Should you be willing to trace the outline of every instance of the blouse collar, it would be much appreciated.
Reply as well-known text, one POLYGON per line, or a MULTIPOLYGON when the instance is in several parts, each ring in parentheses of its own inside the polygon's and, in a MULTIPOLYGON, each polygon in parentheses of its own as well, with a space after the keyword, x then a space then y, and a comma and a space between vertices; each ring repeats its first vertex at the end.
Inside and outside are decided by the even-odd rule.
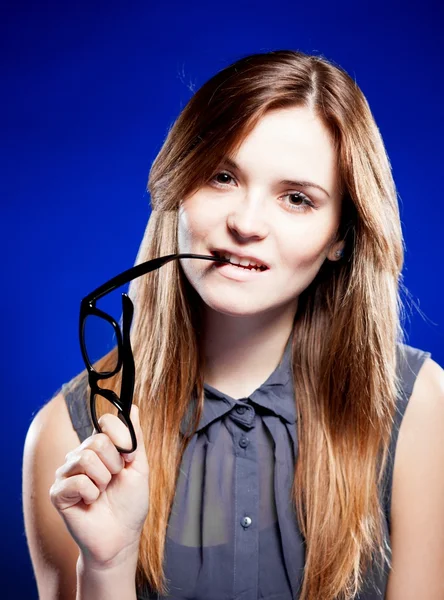
MULTIPOLYGON (((297 420, 292 372, 292 343, 293 335, 291 334, 287 342, 281 361, 265 382, 247 398, 235 399, 204 382, 204 408, 196 432, 198 432, 212 422, 222 417, 231 411, 234 407, 245 403, 259 406, 267 412, 281 418, 288 423, 294 424, 297 420)), ((195 394, 180 427, 181 433, 185 434, 188 421, 192 414, 193 404, 196 399, 195 394)))

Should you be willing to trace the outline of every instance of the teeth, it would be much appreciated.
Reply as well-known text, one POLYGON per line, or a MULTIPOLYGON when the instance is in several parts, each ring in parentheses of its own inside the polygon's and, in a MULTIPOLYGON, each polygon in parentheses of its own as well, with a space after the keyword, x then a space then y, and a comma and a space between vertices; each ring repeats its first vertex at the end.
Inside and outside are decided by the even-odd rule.
POLYGON ((222 255, 225 259, 229 260, 232 264, 234 264, 247 267, 249 266, 254 267, 257 269, 263 270, 266 268, 265 267, 256 263, 245 258, 240 259, 240 258, 230 254, 226 252, 222 253, 222 255))

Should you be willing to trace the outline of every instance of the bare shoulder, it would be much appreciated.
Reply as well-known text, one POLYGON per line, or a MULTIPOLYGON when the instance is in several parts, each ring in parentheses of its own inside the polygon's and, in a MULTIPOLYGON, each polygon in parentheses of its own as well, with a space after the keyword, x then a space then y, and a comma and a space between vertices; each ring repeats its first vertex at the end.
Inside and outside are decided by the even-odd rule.
POLYGON ((420 598, 424 600, 444 600, 444 580, 442 576, 442 566, 444 562, 444 460, 444 369, 431 358, 427 358, 419 372, 400 427, 396 450, 394 466, 391 513, 392 529, 391 541, 392 549, 392 570, 389 577, 386 600, 407 600, 420 598))
POLYGON ((47 599, 73 600, 76 595, 76 577, 75 568, 78 555, 77 546, 69 534, 62 519, 51 503, 49 491, 55 479, 55 472, 65 461, 66 454, 78 446, 81 442, 72 426, 64 396, 60 393, 40 409, 33 419, 27 433, 24 447, 22 480, 23 490, 23 506, 26 536, 39 592, 39 597, 47 599))

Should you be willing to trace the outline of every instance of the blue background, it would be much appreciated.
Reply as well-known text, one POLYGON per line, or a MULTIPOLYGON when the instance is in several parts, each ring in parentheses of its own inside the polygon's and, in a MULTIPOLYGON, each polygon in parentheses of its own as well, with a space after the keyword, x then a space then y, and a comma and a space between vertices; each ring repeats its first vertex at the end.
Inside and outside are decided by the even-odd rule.
POLYGON ((444 126, 442 116, 442 9, 437 2, 373 2, 365 8, 356 2, 238 2, 221 3, 153 4, 146 2, 3 2, 0 15, 1 79, 0 142, 2 278, 1 311, 3 328, 1 441, 3 446, 1 515, 2 553, 2 598, 37 598, 24 532, 21 499, 21 469, 24 438, 33 415, 60 386, 83 368, 77 336, 78 312, 81 298, 105 280, 133 265, 149 214, 149 198, 145 190, 149 168, 170 126, 191 95, 209 76, 244 54, 286 48, 321 53, 346 69, 357 81, 367 97, 385 141, 401 200, 401 213, 406 243, 405 282, 421 312, 414 309, 407 324, 409 344, 431 351, 434 359, 444 366, 442 293, 443 221, 442 175, 444 126))

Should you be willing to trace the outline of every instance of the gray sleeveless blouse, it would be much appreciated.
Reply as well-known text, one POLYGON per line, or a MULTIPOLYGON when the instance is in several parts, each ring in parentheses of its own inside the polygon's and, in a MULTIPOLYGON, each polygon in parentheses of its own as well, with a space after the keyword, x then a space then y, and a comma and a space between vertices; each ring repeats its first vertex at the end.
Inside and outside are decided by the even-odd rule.
MULTIPOLYGON (((281 361, 269 378, 247 398, 235 399, 206 384, 204 411, 197 430, 184 454, 167 532, 165 571, 169 586, 169 600, 283 600, 298 599, 305 564, 305 546, 291 502, 291 491, 298 447, 294 390, 292 380, 290 336, 281 361)), ((385 515, 384 530, 390 557, 390 515, 393 466, 399 428, 418 373, 425 359, 432 354, 406 345, 397 345, 398 369, 402 383, 391 441, 390 455, 381 492, 381 501, 385 515)), ((81 442, 93 432, 89 414, 86 376, 76 388, 68 383, 61 387, 74 428, 81 442)), ((388 566, 384 572, 372 567, 365 580, 365 586, 355 600, 374 600, 384 598, 388 575, 388 566)), ((138 591, 138 600, 145 600, 161 598, 146 586, 138 591)))

